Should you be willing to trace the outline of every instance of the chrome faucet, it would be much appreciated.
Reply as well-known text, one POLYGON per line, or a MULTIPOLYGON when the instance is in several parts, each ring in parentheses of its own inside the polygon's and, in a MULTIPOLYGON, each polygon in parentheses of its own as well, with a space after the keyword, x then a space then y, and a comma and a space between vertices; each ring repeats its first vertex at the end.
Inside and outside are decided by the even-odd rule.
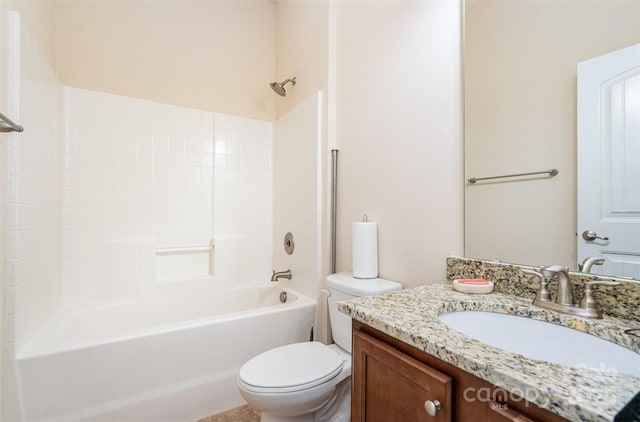
POLYGON ((590 273, 591 269, 594 265, 600 265, 604 264, 605 260, 604 258, 594 257, 586 257, 579 266, 579 270, 586 273, 590 273))
POLYGON ((288 270, 277 272, 274 270, 270 281, 275 282, 281 279, 282 278, 286 279, 291 280, 292 276, 291 270, 289 268, 288 270))
POLYGON ((569 277, 568 268, 558 265, 552 265, 545 267, 541 267, 539 271, 522 269, 524 273, 534 275, 540 278, 540 287, 533 302, 533 305, 560 312, 585 318, 601 318, 602 316, 593 298, 593 285, 604 285, 615 286, 620 284, 619 282, 597 281, 585 282, 585 294, 580 304, 576 304, 574 298, 573 285, 569 277), (547 289, 547 283, 556 276, 558 283, 555 301, 553 301, 547 289))

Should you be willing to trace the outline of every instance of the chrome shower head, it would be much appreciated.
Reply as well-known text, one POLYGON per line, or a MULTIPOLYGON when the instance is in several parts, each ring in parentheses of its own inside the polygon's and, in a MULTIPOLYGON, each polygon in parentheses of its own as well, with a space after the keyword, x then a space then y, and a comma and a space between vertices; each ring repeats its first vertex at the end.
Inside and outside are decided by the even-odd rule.
POLYGON ((287 96, 286 95, 286 91, 284 87, 284 85, 285 85, 290 82, 295 86, 296 82, 296 77, 291 78, 287 79, 280 83, 274 82, 270 83, 270 85, 274 92, 283 97, 287 96))

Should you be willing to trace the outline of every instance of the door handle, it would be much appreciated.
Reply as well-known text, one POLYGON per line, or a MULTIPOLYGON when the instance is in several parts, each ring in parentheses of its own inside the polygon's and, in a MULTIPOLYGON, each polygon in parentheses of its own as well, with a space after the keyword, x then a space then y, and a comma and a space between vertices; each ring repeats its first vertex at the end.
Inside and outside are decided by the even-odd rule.
POLYGON ((582 238, 587 241, 593 241, 597 239, 604 240, 606 241, 610 239, 609 238, 605 236, 605 237, 598 236, 597 233, 591 230, 585 230, 582 234, 582 238))

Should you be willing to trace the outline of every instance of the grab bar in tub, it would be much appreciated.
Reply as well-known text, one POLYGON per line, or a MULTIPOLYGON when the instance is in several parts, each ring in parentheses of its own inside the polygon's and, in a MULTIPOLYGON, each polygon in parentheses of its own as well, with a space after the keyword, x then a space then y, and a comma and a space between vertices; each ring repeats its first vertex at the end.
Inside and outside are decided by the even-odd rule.
POLYGON ((209 275, 214 275, 214 261, 215 253, 214 255, 215 246, 214 239, 211 240, 208 246, 194 246, 172 247, 166 247, 156 248, 156 255, 162 256, 171 255, 189 254, 202 253, 209 253, 209 275))

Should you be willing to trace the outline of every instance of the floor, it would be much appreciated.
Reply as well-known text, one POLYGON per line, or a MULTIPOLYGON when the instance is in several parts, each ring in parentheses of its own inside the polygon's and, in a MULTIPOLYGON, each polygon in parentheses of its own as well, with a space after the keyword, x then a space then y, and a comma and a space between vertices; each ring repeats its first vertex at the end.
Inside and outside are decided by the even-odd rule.
POLYGON ((247 404, 243 406, 230 410, 226 412, 204 418, 195 422, 260 422, 260 412, 256 410, 247 404))

